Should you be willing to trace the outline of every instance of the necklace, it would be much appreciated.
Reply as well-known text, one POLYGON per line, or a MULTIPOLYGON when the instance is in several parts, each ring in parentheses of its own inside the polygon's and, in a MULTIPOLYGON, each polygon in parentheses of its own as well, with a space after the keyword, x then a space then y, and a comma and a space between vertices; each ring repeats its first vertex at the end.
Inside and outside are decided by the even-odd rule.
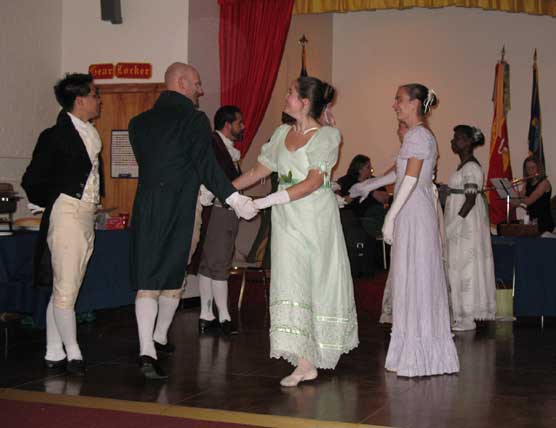
POLYGON ((307 129, 302 132, 302 135, 305 135, 312 131, 318 130, 320 128, 316 127, 312 127, 307 129))

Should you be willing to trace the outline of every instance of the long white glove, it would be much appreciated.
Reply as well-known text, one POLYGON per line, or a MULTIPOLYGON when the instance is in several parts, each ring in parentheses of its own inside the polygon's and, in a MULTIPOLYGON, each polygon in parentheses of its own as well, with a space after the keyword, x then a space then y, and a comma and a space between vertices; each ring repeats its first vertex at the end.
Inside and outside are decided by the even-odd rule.
POLYGON ((233 192, 225 201, 228 205, 232 207, 238 217, 244 218, 245 220, 249 220, 253 218, 259 212, 255 205, 252 199, 246 196, 239 194, 239 192, 233 192))
POLYGON ((459 215, 457 215, 455 219, 449 224, 446 225, 446 237, 449 241, 455 238, 458 230, 460 229, 461 225, 463 222, 464 218, 459 215))
POLYGON ((371 178, 359 183, 354 184, 350 189, 349 192, 350 197, 354 198, 361 197, 360 202, 361 202, 367 198, 370 192, 375 190, 386 185, 396 182, 396 173, 394 169, 391 172, 383 176, 379 177, 371 178))
POLYGON ((395 218, 411 194, 415 187, 417 182, 417 177, 405 175, 395 195, 393 202, 388 211, 383 226, 382 231, 384 242, 385 242, 391 245, 393 243, 394 225, 395 218))
POLYGON ((207 189, 204 185, 200 186, 199 196, 199 200, 202 206, 209 206, 213 205, 214 198, 215 198, 214 194, 207 189))
POLYGON ((346 204, 347 204, 345 199, 341 196, 337 194, 335 194, 336 200, 339 208, 344 208, 346 204))
POLYGON ((269 195, 263 198, 257 199, 254 202, 255 205, 259 210, 264 209, 273 205, 276 205, 288 203, 290 199, 289 193, 285 189, 277 192, 269 194, 269 195))
POLYGON ((27 207, 33 215, 36 215, 41 213, 45 211, 45 208, 39 206, 30 202, 27 205, 27 207))

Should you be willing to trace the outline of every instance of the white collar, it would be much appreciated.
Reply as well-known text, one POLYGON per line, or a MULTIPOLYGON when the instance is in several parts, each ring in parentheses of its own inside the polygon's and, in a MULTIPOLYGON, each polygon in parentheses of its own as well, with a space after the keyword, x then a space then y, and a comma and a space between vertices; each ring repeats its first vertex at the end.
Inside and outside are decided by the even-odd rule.
POLYGON ((89 122, 85 122, 76 116, 69 112, 67 112, 74 126, 78 129, 84 129, 86 130, 93 126, 89 122))
POLYGON ((241 152, 237 149, 234 146, 234 142, 228 138, 221 132, 217 129, 216 132, 220 137, 224 143, 233 161, 236 162, 240 160, 241 156, 241 152))

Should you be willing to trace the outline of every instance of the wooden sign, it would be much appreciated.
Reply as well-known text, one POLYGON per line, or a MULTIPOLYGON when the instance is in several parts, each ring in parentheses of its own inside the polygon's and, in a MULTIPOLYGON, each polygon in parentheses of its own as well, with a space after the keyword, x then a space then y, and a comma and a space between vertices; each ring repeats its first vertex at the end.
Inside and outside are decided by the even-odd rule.
POLYGON ((148 63, 117 63, 115 67, 115 76, 119 78, 138 79, 147 79, 151 78, 152 74, 152 65, 148 63))
POLYGON ((101 64, 91 64, 89 67, 89 72, 93 77, 93 79, 112 79, 114 76, 114 65, 110 63, 105 63, 101 64))

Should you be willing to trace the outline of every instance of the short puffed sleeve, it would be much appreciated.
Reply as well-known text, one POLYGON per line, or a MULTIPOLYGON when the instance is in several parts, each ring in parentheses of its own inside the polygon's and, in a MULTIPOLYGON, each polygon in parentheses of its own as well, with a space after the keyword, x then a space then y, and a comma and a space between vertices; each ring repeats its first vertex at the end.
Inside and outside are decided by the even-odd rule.
POLYGON ((476 193, 483 188, 484 176, 483 171, 480 165, 473 161, 469 161, 463 166, 461 171, 462 175, 462 180, 463 186, 465 193, 476 193))
POLYGON ((429 130, 421 126, 409 130, 405 136, 398 156, 405 159, 414 158, 421 160, 432 158, 436 145, 434 137, 429 130))
POLYGON ((272 171, 277 171, 277 160, 278 150, 281 144, 283 144, 285 138, 290 128, 290 125, 282 125, 277 128, 268 142, 261 147, 261 151, 258 157, 257 161, 264 166, 272 171))
POLYGON ((336 163, 338 158, 338 154, 341 137, 339 130, 332 127, 325 126, 320 129, 310 142, 307 148, 306 153, 309 165, 309 169, 318 169, 324 172, 329 172, 336 163))

